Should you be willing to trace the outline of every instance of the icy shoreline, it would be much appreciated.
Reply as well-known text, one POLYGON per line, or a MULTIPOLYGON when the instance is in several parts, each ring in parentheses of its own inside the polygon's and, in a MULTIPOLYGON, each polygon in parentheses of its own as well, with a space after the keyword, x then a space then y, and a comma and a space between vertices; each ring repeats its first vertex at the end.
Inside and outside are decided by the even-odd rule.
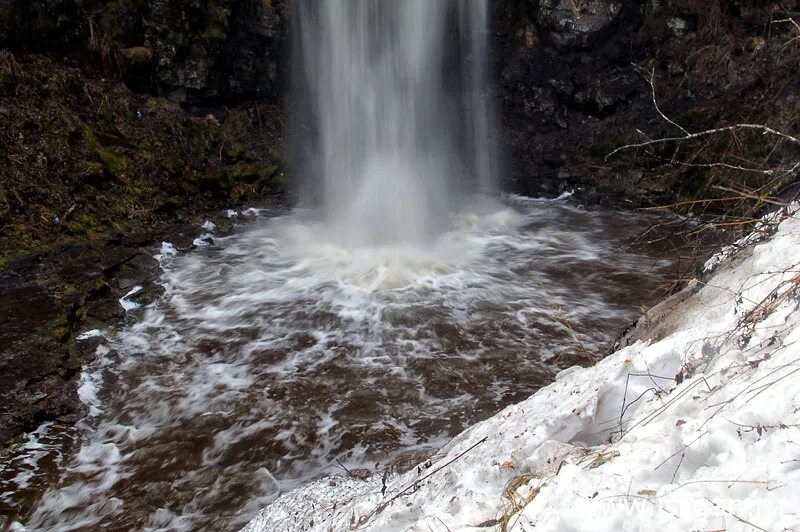
POLYGON ((450 531, 471 529, 548 530, 638 530, 649 528, 668 530, 794 530, 800 523, 800 333, 797 293, 800 282, 800 223, 795 206, 791 215, 774 216, 768 221, 775 233, 761 242, 743 241, 741 249, 707 263, 714 271, 650 311, 627 337, 629 344, 590 368, 571 368, 562 372, 554 383, 456 437, 432 460, 405 474, 372 479, 325 478, 288 493, 263 510, 244 530, 251 532, 279 530, 359 530, 450 531))

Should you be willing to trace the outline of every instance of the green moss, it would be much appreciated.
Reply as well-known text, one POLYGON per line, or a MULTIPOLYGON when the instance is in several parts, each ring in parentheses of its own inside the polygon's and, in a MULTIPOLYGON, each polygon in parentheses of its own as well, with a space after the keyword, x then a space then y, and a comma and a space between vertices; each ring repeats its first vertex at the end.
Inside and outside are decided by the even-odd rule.
POLYGON ((89 236, 89 228, 76 221, 66 223, 66 229, 69 234, 77 236, 89 236))
POLYGON ((227 160, 232 161, 236 161, 241 160, 245 151, 244 146, 240 143, 235 143, 225 151, 225 156, 227 160))
POLYGON ((226 31, 228 27, 228 19, 231 12, 227 9, 217 5, 209 1, 206 15, 207 19, 207 24, 202 36, 209 40, 225 40, 227 36, 226 31))
POLYGON ((288 158, 285 152, 278 148, 273 146, 273 147, 268 148, 267 153, 270 159, 277 163, 284 164, 288 163, 288 158))
POLYGON ((81 133, 85 142, 91 150, 111 175, 118 176, 127 170, 130 164, 128 159, 111 151, 103 146, 89 127, 85 124, 81 126, 81 133))
POLYGON ((0 68, 0 91, 4 91, 9 90, 16 84, 16 79, 14 75, 10 71, 0 68))
POLYGON ((20 434, 13 437, 6 441, 4 447, 8 448, 12 448, 23 444, 27 440, 27 436, 24 432, 20 434))
POLYGON ((82 173, 87 177, 94 180, 104 177, 105 168, 103 164, 97 162, 91 161, 83 161, 81 164, 82 173))
POLYGON ((254 162, 252 163, 239 162, 232 166, 226 168, 225 174, 234 182, 243 181, 247 182, 269 180, 276 174, 278 168, 275 164, 254 162))
POLYGON ((0 227, 11 220, 11 212, 6 200, 4 192, 0 187, 0 227))
POLYGON ((0 92, 9 91, 15 87, 17 83, 17 77, 16 73, 18 66, 14 57, 11 53, 5 50, 0 50, 0 92))
POLYGON ((211 27, 206 28, 202 36, 209 40, 225 40, 226 36, 225 32, 221 29, 215 26, 211 26, 211 27))

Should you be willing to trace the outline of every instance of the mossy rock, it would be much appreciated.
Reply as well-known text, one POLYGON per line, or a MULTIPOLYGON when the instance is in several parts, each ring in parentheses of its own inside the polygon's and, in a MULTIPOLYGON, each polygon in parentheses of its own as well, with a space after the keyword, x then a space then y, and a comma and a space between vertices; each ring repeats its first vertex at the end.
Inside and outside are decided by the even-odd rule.
POLYGON ((107 228, 107 224, 106 224, 87 213, 82 213, 74 219, 66 222, 66 231, 70 234, 76 236, 95 236, 100 231, 107 228))
POLYGON ((224 7, 217 5, 212 2, 208 3, 207 21, 208 23, 203 33, 203 37, 209 40, 225 40, 227 37, 227 32, 229 24, 230 10, 224 7))
POLYGON ((113 176, 119 176, 125 172, 129 167, 130 163, 126 157, 117 154, 103 146, 89 127, 85 124, 81 126, 81 133, 84 140, 90 149, 103 165, 108 173, 113 176))
POLYGON ((267 153, 269 158, 279 164, 284 165, 288 164, 288 157, 284 150, 273 146, 268 148, 267 153))
POLYGON ((90 229, 84 225, 77 221, 71 221, 66 223, 66 230, 68 234, 76 236, 88 236, 90 233, 90 229))

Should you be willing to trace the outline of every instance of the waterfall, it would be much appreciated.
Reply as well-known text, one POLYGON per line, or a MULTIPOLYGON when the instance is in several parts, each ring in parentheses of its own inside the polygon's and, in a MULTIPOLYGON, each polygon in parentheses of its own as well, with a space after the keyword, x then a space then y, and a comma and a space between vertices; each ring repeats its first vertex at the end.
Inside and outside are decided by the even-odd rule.
POLYGON ((297 85, 295 136, 299 146, 297 167, 303 178, 306 202, 318 203, 327 226, 348 246, 373 246, 385 244, 425 242, 445 229, 447 215, 458 200, 474 192, 491 193, 495 190, 495 159, 490 136, 492 117, 488 95, 487 38, 488 0, 300 0, 296 5, 294 27, 294 63, 297 85))

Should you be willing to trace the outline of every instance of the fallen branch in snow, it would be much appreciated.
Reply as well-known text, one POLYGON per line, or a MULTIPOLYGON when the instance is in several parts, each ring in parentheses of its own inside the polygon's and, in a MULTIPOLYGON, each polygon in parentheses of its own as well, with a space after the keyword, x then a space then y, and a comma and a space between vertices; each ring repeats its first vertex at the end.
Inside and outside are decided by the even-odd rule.
POLYGON ((706 496, 705 499, 715 507, 720 509, 733 517, 744 524, 746 524, 756 529, 760 530, 764 532, 768 532, 767 530, 754 524, 751 522, 744 519, 724 508, 719 506, 706 496))
POLYGON ((395 501, 404 495, 417 489, 420 483, 431 477, 465 456, 474 449, 488 440, 488 436, 480 440, 452 459, 420 478, 415 479, 412 483, 407 486, 387 500, 383 502, 370 512, 360 518, 357 526, 360 527, 366 524, 373 516, 378 514, 395 501))
POLYGON ((623 395, 623 398, 621 412, 619 418, 619 429, 622 433, 624 424, 624 417, 627 410, 641 399, 649 392, 653 392, 657 396, 666 391, 655 381, 656 378, 667 381, 675 381, 675 377, 665 377, 651 374, 649 371, 645 374, 639 373, 633 373, 629 372, 626 378, 623 395), (647 377, 650 379, 654 386, 647 389, 643 392, 635 399, 631 403, 626 403, 629 384, 631 377, 647 377))
MULTIPOLYGON (((685 445, 677 451, 665 459, 659 464, 655 468, 656 471, 674 457, 681 453, 681 454, 692 445, 708 434, 708 431, 705 431, 696 438, 689 443, 685 445)), ((674 480, 675 475, 673 475, 674 480)))
POLYGON ((800 424, 786 424, 782 423, 749 425, 740 423, 733 421, 727 420, 732 424, 740 428, 738 431, 741 436, 741 432, 756 432, 759 437, 768 430, 780 429, 795 428, 800 427, 800 424))
MULTIPOLYGON (((702 484, 728 484, 729 488, 736 484, 745 484, 764 485, 768 486, 774 481, 754 480, 728 479, 710 479, 706 480, 694 480, 685 482, 675 487, 675 488, 660 495, 653 495, 649 498, 654 499, 665 498, 681 489, 691 485, 702 484)), ((623 495, 611 495, 602 497, 602 499, 621 498, 631 497, 631 494, 625 494, 623 495)))
POLYGON ((640 426, 645 426, 662 414, 669 408, 679 401, 701 384, 706 384, 710 392, 711 389, 705 377, 702 377, 684 389, 653 412, 646 416, 623 433, 617 441, 620 441, 626 437, 634 429, 640 426))
POLYGON ((744 323, 754 323, 760 321, 769 314, 782 302, 800 288, 800 273, 790 279, 783 281, 777 286, 757 305, 746 314, 741 321, 744 323))

